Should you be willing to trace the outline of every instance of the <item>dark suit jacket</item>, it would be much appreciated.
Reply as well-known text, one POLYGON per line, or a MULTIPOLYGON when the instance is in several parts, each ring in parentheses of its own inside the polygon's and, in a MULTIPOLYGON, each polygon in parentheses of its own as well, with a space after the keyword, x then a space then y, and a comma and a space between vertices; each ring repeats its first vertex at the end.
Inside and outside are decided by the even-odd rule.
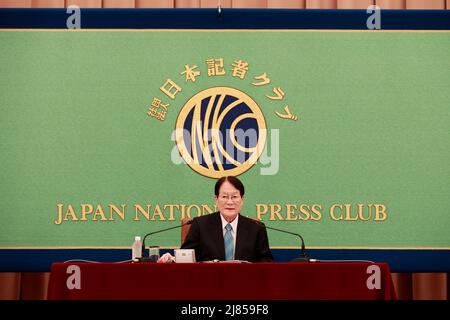
MULTIPOLYGON (((219 212, 214 213, 199 217, 193 219, 190 229, 181 248, 184 249, 195 249, 196 261, 205 261, 217 259, 220 260, 225 260, 225 255, 224 242, 221 218, 219 212)), ((244 260, 252 262, 268 262, 273 261, 273 259, 269 246, 266 228, 254 220, 240 215, 239 217, 236 237, 235 260, 244 260)))

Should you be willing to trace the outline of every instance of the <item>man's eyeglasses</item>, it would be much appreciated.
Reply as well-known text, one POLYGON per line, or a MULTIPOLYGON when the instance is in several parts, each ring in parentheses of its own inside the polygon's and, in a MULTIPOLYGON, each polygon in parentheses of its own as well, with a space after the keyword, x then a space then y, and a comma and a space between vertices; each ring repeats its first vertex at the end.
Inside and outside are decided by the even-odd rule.
POLYGON ((239 195, 233 195, 219 194, 218 199, 222 202, 228 202, 226 201, 230 200, 234 202, 239 202, 241 200, 241 196, 239 195))

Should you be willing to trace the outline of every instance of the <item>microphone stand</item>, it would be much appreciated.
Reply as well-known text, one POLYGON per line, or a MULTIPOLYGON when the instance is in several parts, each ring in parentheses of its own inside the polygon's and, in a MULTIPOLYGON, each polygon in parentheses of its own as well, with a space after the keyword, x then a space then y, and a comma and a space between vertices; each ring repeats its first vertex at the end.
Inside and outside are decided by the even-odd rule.
MULTIPOLYGON (((277 231, 297 236, 301 239, 301 257, 296 258, 290 261, 293 262, 308 262, 311 260, 307 257, 306 253, 304 241, 303 237, 299 234, 283 230, 267 226, 263 224, 264 227, 268 229, 277 231)), ((261 222, 257 221, 260 223, 263 223, 261 222)))
POLYGON ((188 225, 192 223, 192 220, 188 220, 187 222, 176 226, 163 229, 148 233, 144 236, 142 244, 142 257, 140 261, 143 262, 152 262, 149 257, 144 257, 145 255, 145 241, 148 236, 163 232, 178 228, 180 228, 186 225, 188 225))

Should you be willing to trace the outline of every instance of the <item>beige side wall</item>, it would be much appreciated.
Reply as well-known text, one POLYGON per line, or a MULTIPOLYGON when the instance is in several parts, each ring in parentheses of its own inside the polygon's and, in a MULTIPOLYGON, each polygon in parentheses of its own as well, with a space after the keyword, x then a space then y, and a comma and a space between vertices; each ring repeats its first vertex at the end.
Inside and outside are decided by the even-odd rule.
POLYGON ((366 9, 370 6, 374 4, 376 2, 373 0, 337 0, 337 5, 338 9, 366 9))
POLYGON ((407 9, 445 9, 446 5, 445 0, 407 0, 407 9))
POLYGON ((406 7, 406 0, 376 0, 376 5, 383 9, 405 9, 406 7))

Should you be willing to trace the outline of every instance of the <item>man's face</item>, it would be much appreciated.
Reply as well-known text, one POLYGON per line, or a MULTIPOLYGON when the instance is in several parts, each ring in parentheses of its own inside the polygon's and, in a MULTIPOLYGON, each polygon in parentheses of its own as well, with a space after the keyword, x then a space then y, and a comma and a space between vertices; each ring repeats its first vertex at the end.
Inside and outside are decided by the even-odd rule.
POLYGON ((240 212, 241 207, 244 201, 243 197, 241 197, 239 190, 235 188, 232 184, 227 181, 225 181, 221 186, 219 190, 219 194, 216 198, 216 204, 221 214, 227 222, 232 222, 240 212))

